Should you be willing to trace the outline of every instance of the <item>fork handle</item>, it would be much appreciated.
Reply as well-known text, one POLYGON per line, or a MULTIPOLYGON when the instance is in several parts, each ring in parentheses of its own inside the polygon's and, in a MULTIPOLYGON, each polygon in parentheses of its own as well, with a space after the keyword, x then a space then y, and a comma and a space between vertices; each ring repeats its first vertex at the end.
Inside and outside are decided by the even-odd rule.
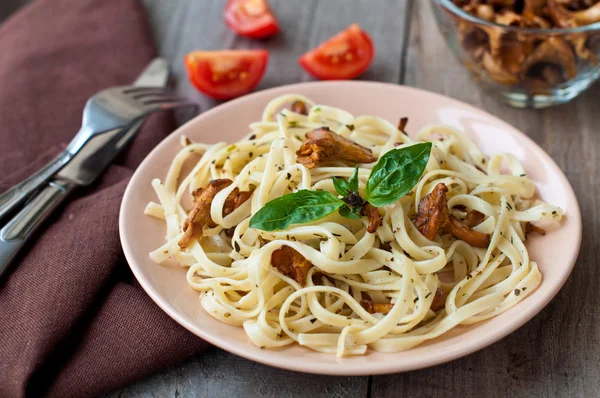
POLYGON ((73 158, 74 155, 69 151, 65 150, 33 175, 19 183, 0 195, 0 220, 4 218, 7 214, 11 212, 47 180, 48 180, 73 158))
POLYGON ((25 243, 42 223, 53 211, 71 192, 77 185, 73 183, 65 180, 56 179, 48 184, 12 219, 0 230, 0 278, 6 270, 13 259, 25 243))

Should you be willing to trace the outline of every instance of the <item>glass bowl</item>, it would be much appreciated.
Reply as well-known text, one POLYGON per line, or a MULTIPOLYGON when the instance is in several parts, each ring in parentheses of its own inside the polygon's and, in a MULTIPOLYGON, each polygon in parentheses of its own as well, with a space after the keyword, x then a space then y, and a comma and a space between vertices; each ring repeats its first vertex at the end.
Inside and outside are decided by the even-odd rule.
POLYGON ((448 0, 430 0, 435 17, 440 31, 452 51, 472 74, 475 81, 488 91, 499 97, 503 101, 515 107, 543 108, 567 102, 578 95, 594 83, 600 75, 600 22, 573 28, 560 28, 540 29, 501 25, 468 13, 448 0))

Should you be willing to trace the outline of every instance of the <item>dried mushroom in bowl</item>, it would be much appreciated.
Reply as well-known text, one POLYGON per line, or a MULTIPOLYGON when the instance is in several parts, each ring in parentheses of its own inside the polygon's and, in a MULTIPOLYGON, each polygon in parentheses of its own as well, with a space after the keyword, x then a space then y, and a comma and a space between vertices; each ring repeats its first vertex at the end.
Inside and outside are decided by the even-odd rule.
POLYGON ((578 64, 583 61, 597 67, 598 60, 592 48, 600 43, 592 43, 593 38, 586 32, 565 32, 564 28, 575 28, 600 22, 600 0, 452 0, 455 5, 478 18, 501 25, 479 24, 466 20, 460 20, 458 28, 460 44, 470 60, 469 69, 482 71, 495 82, 506 85, 515 85, 519 84, 529 91, 541 93, 576 77, 578 64), (513 27, 525 29, 506 29, 502 26, 513 27), (564 29, 555 34, 551 29, 564 29))

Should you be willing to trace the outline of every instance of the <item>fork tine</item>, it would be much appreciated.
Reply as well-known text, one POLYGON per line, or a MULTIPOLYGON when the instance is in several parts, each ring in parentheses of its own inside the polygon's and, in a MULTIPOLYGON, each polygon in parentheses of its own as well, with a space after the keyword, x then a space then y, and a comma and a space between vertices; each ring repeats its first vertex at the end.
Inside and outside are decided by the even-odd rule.
POLYGON ((178 96, 172 95, 174 96, 155 96, 141 100, 141 103, 145 105, 154 105, 166 103, 188 102, 192 102, 189 99, 178 96))
POLYGON ((178 95, 173 94, 171 95, 151 95, 141 98, 137 99, 144 105, 157 103, 166 102, 180 101, 189 100, 188 98, 184 98, 178 95))
POLYGON ((171 89, 166 87, 145 87, 131 87, 125 88, 122 92, 125 94, 130 95, 141 96, 146 94, 159 93, 170 93, 175 92, 171 89))
POLYGON ((129 94, 133 93, 140 92, 143 90, 150 88, 148 87, 141 87, 133 86, 129 86, 125 88, 121 91, 125 94, 129 94))

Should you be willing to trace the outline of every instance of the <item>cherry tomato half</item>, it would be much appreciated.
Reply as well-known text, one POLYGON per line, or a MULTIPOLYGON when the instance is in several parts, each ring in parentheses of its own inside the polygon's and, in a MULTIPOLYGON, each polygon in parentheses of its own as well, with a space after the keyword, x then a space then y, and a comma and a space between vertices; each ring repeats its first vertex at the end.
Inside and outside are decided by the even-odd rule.
POLYGON ((198 51, 189 53, 185 58, 185 62, 189 78, 192 83, 198 90, 215 99, 228 99, 248 93, 259 83, 266 69, 268 61, 268 52, 264 50, 228 50, 206 52, 198 51))
POLYGON ((303 55, 299 59, 300 65, 309 73, 315 77, 322 80, 334 80, 351 79, 356 77, 366 71, 373 59, 375 53, 375 49, 370 37, 356 24, 354 24, 303 55))
POLYGON ((224 17, 227 24, 234 32, 247 37, 259 39, 270 37, 278 33, 280 29, 274 15, 269 8, 266 0, 229 0, 225 8, 224 17))

